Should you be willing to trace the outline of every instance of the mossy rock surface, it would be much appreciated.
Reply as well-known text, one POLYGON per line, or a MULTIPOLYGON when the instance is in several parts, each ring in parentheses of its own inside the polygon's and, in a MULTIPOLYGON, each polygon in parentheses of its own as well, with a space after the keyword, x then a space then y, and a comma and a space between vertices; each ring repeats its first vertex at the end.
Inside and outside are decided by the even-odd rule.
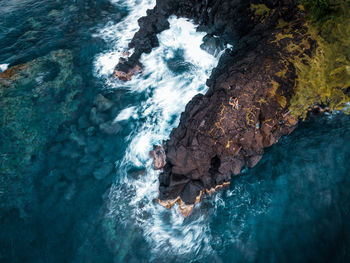
MULTIPOLYGON (((307 34, 317 42, 317 46, 314 50, 312 54, 305 54, 302 56, 294 56, 293 61, 297 74, 297 85, 295 94, 291 101, 290 109, 293 115, 305 119, 308 109, 315 105, 327 106, 332 110, 343 110, 348 113, 349 111, 348 103, 350 102, 349 90, 350 86, 350 2, 341 0, 327 1, 315 1, 304 1, 308 15, 308 20, 307 25, 308 30, 307 34)), ((301 48, 300 46, 288 47, 295 50, 301 48)))

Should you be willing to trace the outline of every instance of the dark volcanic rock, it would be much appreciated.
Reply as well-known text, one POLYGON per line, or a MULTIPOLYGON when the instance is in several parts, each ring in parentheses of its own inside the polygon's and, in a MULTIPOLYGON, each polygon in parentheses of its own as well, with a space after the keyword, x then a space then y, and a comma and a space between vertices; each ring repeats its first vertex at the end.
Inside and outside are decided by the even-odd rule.
POLYGON ((224 43, 222 39, 210 35, 206 35, 203 39, 203 43, 200 47, 204 50, 211 54, 215 56, 221 51, 224 50, 224 43))
POLYGON ((160 184, 159 204, 169 208, 177 202, 181 211, 185 216, 189 214, 194 206, 201 198, 203 193, 209 194, 229 184, 232 175, 238 175, 242 168, 255 166, 261 158, 265 148, 277 142, 281 136, 288 134, 297 126, 297 119, 291 116, 288 110, 289 102, 295 91, 296 83, 295 69, 292 62, 292 58, 303 53, 309 54, 313 46, 304 24, 303 11, 298 8, 298 1, 290 0, 277 1, 273 0, 257 1, 236 0, 232 1, 224 0, 202 1, 198 0, 182 1, 174 1, 158 0, 155 8, 148 11, 147 16, 139 20, 140 28, 129 45, 136 50, 124 65, 129 65, 129 69, 137 63, 142 52, 150 52, 152 47, 158 45, 156 34, 168 27, 167 17, 172 14, 193 19, 199 25, 199 29, 209 33, 203 46, 213 52, 222 45, 235 42, 235 49, 225 51, 207 83, 209 90, 205 95, 197 95, 191 100, 182 114, 179 126, 173 130, 168 141, 164 142, 163 147, 156 146, 152 152, 155 169, 164 169, 159 178, 160 184), (292 49, 298 45, 300 49, 292 49))
POLYGON ((163 168, 165 166, 166 158, 165 152, 163 147, 161 146, 154 146, 153 149, 153 151, 150 151, 150 156, 154 159, 153 166, 154 164, 154 169, 158 170, 163 168))
POLYGON ((232 43, 236 38, 236 34, 242 35, 251 30, 253 24, 249 16, 246 15, 250 5, 250 1, 237 0, 233 1, 223 0, 216 0, 212 1, 202 0, 157 0, 155 8, 147 11, 147 16, 139 19, 138 21, 140 28, 129 44, 129 49, 134 49, 134 53, 126 59, 122 57, 115 69, 114 76, 124 80, 129 80, 133 74, 129 74, 135 66, 140 65, 139 59, 142 53, 149 53, 153 48, 159 46, 157 34, 169 28, 168 18, 172 15, 193 19, 195 23, 199 24, 199 29, 207 32, 212 35, 221 36, 224 43, 232 43))

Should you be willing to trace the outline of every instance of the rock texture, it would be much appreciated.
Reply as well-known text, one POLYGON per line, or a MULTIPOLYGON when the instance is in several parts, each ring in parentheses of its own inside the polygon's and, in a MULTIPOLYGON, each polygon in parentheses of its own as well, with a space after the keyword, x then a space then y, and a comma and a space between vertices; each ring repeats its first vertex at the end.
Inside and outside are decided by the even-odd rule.
POLYGON ((150 155, 154 160, 153 165, 155 170, 163 169, 166 163, 166 155, 163 147, 161 146, 154 146, 154 147, 153 151, 150 151, 150 155))
POLYGON ((157 1, 156 7, 139 20, 140 28, 129 45, 136 50, 128 60, 116 67, 119 71, 123 66, 126 73, 137 64, 142 52, 150 52, 152 48, 158 44, 156 35, 169 26, 167 19, 172 14, 193 19, 199 25, 199 29, 207 32, 209 36, 218 36, 221 43, 232 43, 235 47, 233 51, 227 50, 222 56, 217 67, 208 81, 209 91, 204 95, 197 95, 191 100, 182 114, 179 126, 173 130, 168 141, 163 143, 166 159, 165 166, 156 151, 162 148, 156 147, 153 154, 156 169, 164 168, 159 178, 159 203, 168 208, 177 203, 185 216, 189 215, 194 205, 199 202, 204 193, 209 194, 229 184, 232 175, 238 175, 243 167, 253 167, 259 162, 266 148, 277 142, 281 136, 288 134, 296 127, 298 119, 290 114, 288 108, 290 100, 295 92, 296 82, 295 70, 292 63, 293 57, 311 53, 315 45, 309 35, 304 20, 304 11, 297 1, 290 0, 276 1, 217 0, 195 1, 163 1, 157 1), (303 46, 301 49, 291 49, 293 45, 303 46), (238 101, 238 105, 232 106, 232 101, 238 101))

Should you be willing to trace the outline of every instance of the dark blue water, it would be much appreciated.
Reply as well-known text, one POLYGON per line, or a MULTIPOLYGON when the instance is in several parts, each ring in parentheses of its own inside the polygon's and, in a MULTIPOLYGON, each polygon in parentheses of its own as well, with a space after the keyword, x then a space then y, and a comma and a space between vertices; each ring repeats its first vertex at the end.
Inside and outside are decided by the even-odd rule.
POLYGON ((0 139, 1 161, 0 200, 0 262, 348 262, 350 257, 350 117, 343 114, 311 116, 292 133, 267 150, 263 158, 255 168, 247 170, 233 179, 229 188, 204 199, 189 218, 183 219, 175 209, 168 211, 151 202, 157 195, 157 173, 150 169, 151 163, 147 155, 151 145, 167 137, 187 101, 198 92, 205 92, 205 80, 217 59, 199 52, 201 59, 195 60, 202 35, 193 32, 189 24, 173 19, 173 28, 160 36, 161 47, 143 58, 145 74, 127 84, 110 82, 108 75, 121 49, 132 35, 135 28, 130 21, 135 20, 141 7, 153 5, 152 1, 24 1, 7 0, 0 3, 0 64, 10 64, 9 67, 26 63, 30 69, 16 82, 11 82, 9 92, 2 85, 0 139), (12 118, 5 107, 14 110, 23 109, 12 118), (68 95, 74 93, 71 98, 74 103, 63 104, 68 95), (34 96, 39 88, 51 91, 34 96), (26 131, 37 132, 34 141, 26 131), (101 94, 108 102, 97 102, 101 94), (54 113, 63 109, 69 116, 54 113), (32 117, 31 110, 40 118, 32 117))

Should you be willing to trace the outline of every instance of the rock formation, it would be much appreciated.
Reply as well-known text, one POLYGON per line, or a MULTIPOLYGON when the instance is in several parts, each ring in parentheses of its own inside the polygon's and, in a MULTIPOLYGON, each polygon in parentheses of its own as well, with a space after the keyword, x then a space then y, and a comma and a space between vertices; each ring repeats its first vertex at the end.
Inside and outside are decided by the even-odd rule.
POLYGON ((259 162, 266 148, 277 142, 281 136, 288 134, 297 126, 298 118, 289 111, 291 99, 295 93, 297 76, 293 61, 295 57, 311 56, 316 44, 309 34, 305 19, 305 13, 302 5, 296 0, 285 0, 281 1, 269 0, 256 1, 236 0, 199 0, 173 1, 159 0, 153 10, 149 10, 146 17, 139 19, 140 29, 135 35, 129 46, 134 52, 127 61, 118 64, 116 70, 130 71, 138 62, 140 55, 144 52, 150 52, 152 48, 158 45, 157 34, 169 26, 167 19, 170 15, 189 18, 199 25, 198 30, 206 31, 209 36, 218 36, 221 43, 234 45, 234 50, 226 50, 207 83, 209 90, 205 95, 197 95, 191 100, 182 114, 179 126, 173 130, 168 141, 164 142, 162 147, 156 147, 152 153, 155 169, 164 169, 159 178, 159 203, 168 209, 177 202, 182 213, 186 216, 190 213, 194 205, 199 202, 204 193, 209 194, 229 184, 232 175, 238 175, 243 167, 253 167, 259 162), (164 150, 167 162, 163 162, 164 150))
POLYGON ((166 161, 166 155, 163 147, 161 146, 154 146, 154 147, 153 151, 150 151, 150 155, 154 160, 153 164, 154 168, 154 169, 159 170, 164 168, 166 161))

